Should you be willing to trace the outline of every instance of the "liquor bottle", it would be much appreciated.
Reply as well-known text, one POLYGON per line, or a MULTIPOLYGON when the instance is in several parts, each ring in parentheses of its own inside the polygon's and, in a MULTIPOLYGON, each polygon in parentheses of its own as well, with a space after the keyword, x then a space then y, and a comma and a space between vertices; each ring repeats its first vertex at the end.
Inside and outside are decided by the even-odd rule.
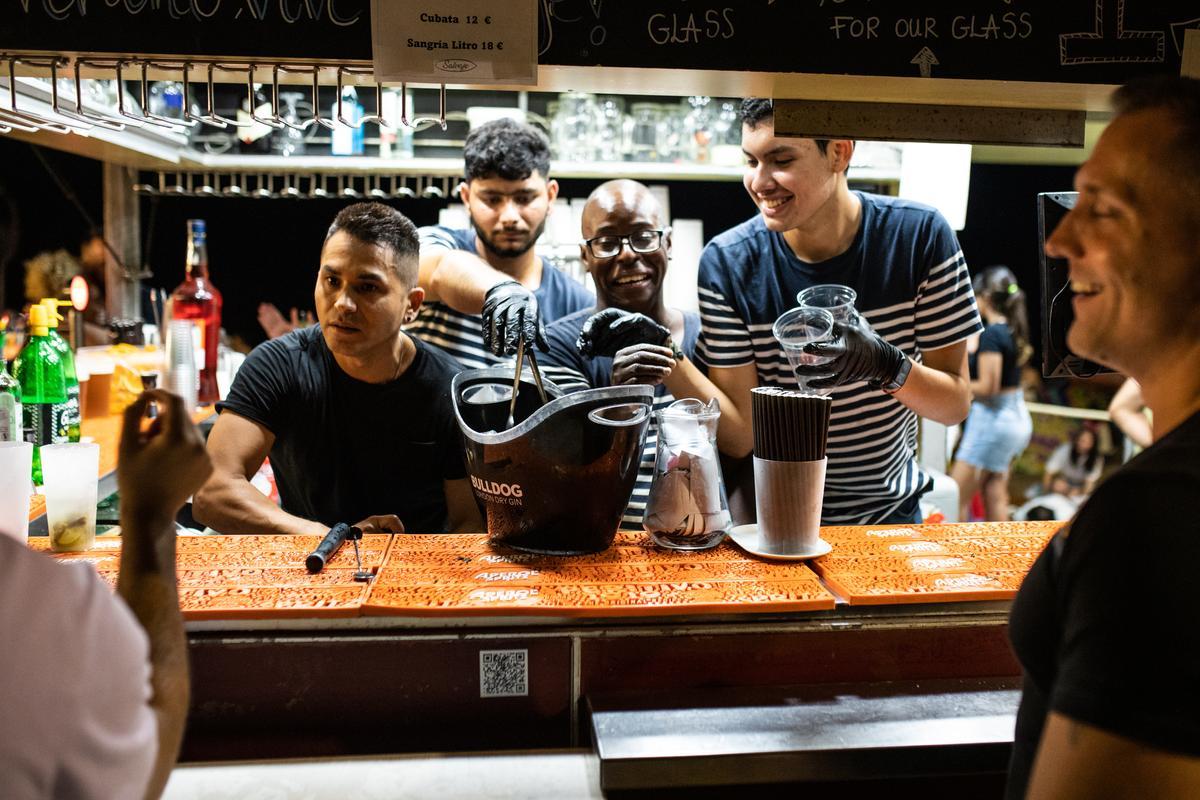
POLYGON ((189 321, 192 326, 195 360, 199 373, 197 400, 200 404, 211 404, 220 399, 216 376, 222 304, 221 294, 209 280, 205 220, 188 219, 188 242, 185 280, 172 292, 172 319, 189 321))
POLYGON ((66 403, 54 409, 55 420, 54 425, 58 436, 67 436, 66 441, 79 443, 81 419, 80 388, 74 363, 73 353, 68 342, 57 330, 62 317, 58 312, 60 301, 53 298, 43 298, 40 303, 46 308, 48 337, 60 354, 64 367, 66 377, 68 398, 66 403))
POLYGON ((21 395, 21 389, 19 384, 8 372, 4 360, 0 357, 0 442, 24 441, 21 395))
POLYGON ((29 339, 14 362, 14 375, 22 390, 23 423, 25 440, 33 444, 32 478, 35 484, 42 485, 40 446, 67 442, 66 437, 59 437, 54 427, 53 406, 67 403, 67 387, 66 376, 60 353, 49 337, 46 307, 34 304, 29 311, 29 339))

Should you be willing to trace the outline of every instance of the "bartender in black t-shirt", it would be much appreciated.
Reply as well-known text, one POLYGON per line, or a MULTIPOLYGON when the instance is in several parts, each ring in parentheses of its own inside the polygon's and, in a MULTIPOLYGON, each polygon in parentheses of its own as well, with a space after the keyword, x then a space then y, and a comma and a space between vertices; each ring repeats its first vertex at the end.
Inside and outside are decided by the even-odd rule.
POLYGON ((1196 566, 1200 561, 1200 314, 1200 103, 1200 80, 1163 76, 1129 83, 1114 95, 1116 114, 1076 176, 1077 202, 1046 243, 1047 254, 1068 260, 1074 318, 1066 337, 1071 351, 1136 378, 1154 415, 1152 445, 1103 482, 1038 557, 1013 603, 1010 626, 1012 644, 1025 672, 1007 791, 1008 798, 1200 798, 1200 596, 1196 588, 1196 566))
POLYGON ((337 522, 353 523, 367 532, 431 532, 480 530, 482 526, 463 466, 461 440, 450 401, 450 381, 461 367, 447 354, 404 333, 400 325, 412 319, 424 296, 417 285, 418 241, 414 225, 398 211, 376 202, 348 206, 337 215, 326 236, 314 295, 319 324, 261 344, 249 355, 237 375, 206 445, 215 467, 211 479, 194 498, 195 518, 224 533, 323 534, 337 522), (269 454, 283 506, 279 508, 248 482, 269 454))

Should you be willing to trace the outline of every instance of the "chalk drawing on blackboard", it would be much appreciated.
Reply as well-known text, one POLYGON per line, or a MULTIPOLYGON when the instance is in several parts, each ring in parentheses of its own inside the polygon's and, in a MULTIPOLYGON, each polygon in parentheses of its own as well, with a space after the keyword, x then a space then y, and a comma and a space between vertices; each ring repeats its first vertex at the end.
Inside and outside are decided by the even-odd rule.
POLYGON ((1162 63, 1165 59, 1165 33, 1161 31, 1134 31, 1125 29, 1125 17, 1126 0, 1095 0, 1094 27, 1092 31, 1063 34, 1059 35, 1060 65, 1076 65, 1114 63, 1162 63))
POLYGON ((911 59, 910 63, 918 65, 921 77, 926 78, 931 77, 931 67, 940 63, 934 53, 928 47, 924 47, 911 59))
POLYGON ((1200 29, 1200 17, 1189 20, 1171 23, 1170 25, 1173 41, 1177 54, 1182 56, 1186 29, 1200 29))

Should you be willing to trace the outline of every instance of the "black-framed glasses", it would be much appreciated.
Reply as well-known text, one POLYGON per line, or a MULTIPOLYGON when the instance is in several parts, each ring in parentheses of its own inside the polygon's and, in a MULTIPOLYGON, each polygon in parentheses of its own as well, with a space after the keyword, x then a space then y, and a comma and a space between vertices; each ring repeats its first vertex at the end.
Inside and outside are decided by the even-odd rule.
POLYGON ((653 229, 637 231, 627 235, 606 234, 587 239, 583 243, 593 258, 602 259, 615 257, 620 253, 624 243, 628 243, 631 250, 636 253, 645 254, 655 252, 661 247, 665 236, 670 231, 670 227, 660 230, 653 229))

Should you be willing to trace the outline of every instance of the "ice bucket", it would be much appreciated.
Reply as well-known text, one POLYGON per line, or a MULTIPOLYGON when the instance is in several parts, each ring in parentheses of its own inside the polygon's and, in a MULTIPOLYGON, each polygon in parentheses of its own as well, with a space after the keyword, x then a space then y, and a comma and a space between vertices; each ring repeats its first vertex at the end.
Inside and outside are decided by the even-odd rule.
POLYGON ((464 438, 465 461, 473 492, 483 514, 492 543, 530 552, 558 555, 584 554, 602 551, 611 545, 636 477, 653 398, 651 386, 624 386, 587 390, 565 394, 551 381, 543 381, 549 402, 542 406, 532 381, 521 381, 512 428, 496 431, 491 428, 495 418, 477 404, 463 401, 463 393, 479 384, 513 384, 512 368, 496 367, 458 373, 452 383, 455 412, 464 438))

